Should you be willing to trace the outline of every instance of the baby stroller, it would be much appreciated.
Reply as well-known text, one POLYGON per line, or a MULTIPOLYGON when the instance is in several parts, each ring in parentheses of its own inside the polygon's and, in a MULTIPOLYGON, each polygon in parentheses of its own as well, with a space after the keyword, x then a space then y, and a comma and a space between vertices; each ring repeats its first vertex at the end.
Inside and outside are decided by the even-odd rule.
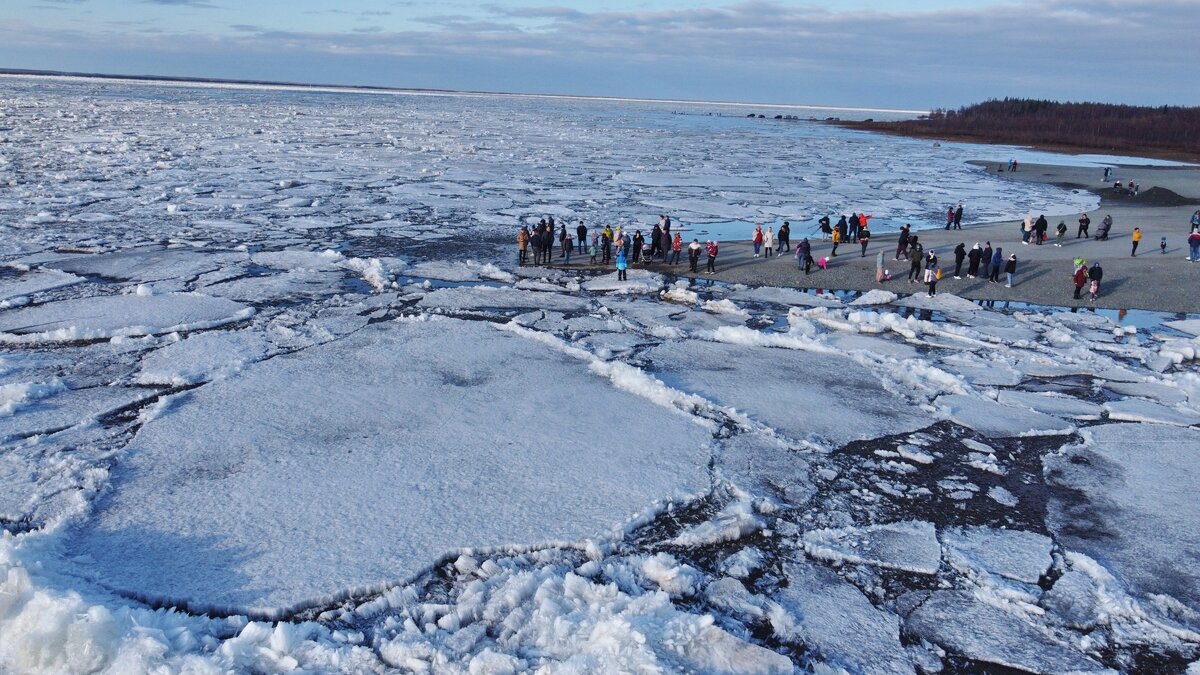
POLYGON ((652 258, 651 250, 652 252, 652 245, 644 242, 638 263, 643 266, 648 266, 652 258))

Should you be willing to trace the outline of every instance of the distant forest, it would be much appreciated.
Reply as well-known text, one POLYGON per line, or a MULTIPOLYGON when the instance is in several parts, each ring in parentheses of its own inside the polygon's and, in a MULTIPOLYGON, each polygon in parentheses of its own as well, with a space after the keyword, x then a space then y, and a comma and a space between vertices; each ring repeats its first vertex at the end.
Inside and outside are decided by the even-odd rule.
POLYGON ((992 100, 954 110, 936 110, 921 119, 895 122, 844 122, 845 126, 910 136, 1033 146, 1066 151, 1112 153, 1200 161, 1200 107, 1181 107, 1177 106, 1145 107, 1096 103, 1063 103, 1045 100, 1006 98, 1002 100, 992 100))

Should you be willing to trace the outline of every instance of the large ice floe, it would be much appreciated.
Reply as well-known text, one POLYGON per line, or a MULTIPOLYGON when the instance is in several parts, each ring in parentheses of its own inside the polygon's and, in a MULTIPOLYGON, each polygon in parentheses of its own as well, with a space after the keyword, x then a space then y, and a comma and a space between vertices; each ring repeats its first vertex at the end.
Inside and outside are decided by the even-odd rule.
POLYGON ((1200 657, 1200 590, 1194 570, 1200 406, 1195 315, 1140 316, 1137 331, 1107 313, 989 308, 946 294, 933 301, 884 292, 855 297, 799 289, 731 286, 632 269, 627 282, 605 272, 515 264, 510 229, 530 216, 637 223, 668 207, 689 228, 732 217, 780 217, 862 201, 914 221, 949 194, 913 184, 963 191, 984 217, 1045 204, 1072 210, 1085 198, 1047 185, 1023 191, 960 163, 971 151, 809 125, 673 112, 650 104, 401 97, 173 88, 0 79, 4 147, 0 175, 0 379, 0 672, 768 673, 1183 672, 1200 657), (813 157, 800 181, 792 156, 813 157))

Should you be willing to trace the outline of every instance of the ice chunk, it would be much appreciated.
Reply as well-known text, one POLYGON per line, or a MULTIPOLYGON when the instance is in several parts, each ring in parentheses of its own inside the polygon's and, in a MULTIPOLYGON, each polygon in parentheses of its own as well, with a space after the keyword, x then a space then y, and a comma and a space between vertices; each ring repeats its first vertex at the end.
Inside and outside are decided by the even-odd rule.
POLYGON ((833 572, 818 565, 804 562, 786 564, 784 570, 789 585, 774 598, 780 605, 771 611, 770 622, 774 633, 782 639, 801 642, 810 648, 828 665, 857 673, 887 675, 915 672, 900 642, 898 616, 875 608, 859 590, 833 572))
POLYGON ((107 585, 141 597, 178 599, 196 607, 233 607, 267 613, 409 578, 451 552, 466 548, 530 545, 604 535, 658 500, 706 492, 709 432, 683 414, 620 391, 572 358, 479 322, 439 321, 375 324, 341 340, 251 365, 238 377, 214 382, 190 393, 190 399, 144 426, 115 470, 113 497, 74 535, 69 547, 74 555, 88 554, 107 585), (655 429, 655 452, 647 453, 635 437, 596 433, 618 421, 623 429, 655 429), (537 430, 541 418, 574 420, 546 435, 537 430))
POLYGON ((179 342, 174 343, 153 352, 143 360, 136 380, 141 384, 183 386, 208 381, 215 378, 226 377, 239 371, 247 365, 262 358, 267 347, 262 334, 243 332, 208 332, 191 336, 179 342))
POLYGON ((1103 410, 1100 405, 1083 400, 1066 396, 1049 393, 1038 393, 1013 390, 1001 390, 998 395, 997 401, 1002 404, 1019 407, 1025 407, 1044 414, 1062 418, 1068 418, 1084 420, 1100 420, 1103 410))
POLYGON ((93 275, 108 279, 134 281, 146 283, 170 279, 188 279, 216 270, 225 265, 246 260, 246 254, 234 252, 208 252, 182 248, 149 247, 95 255, 75 257, 65 260, 50 262, 47 266, 78 275, 93 275))
POLYGON ((825 297, 798 289, 771 287, 751 287, 747 288, 740 288, 732 294, 731 299, 741 302, 771 303, 785 306, 820 307, 841 307, 842 303, 835 298, 825 297))
POLYGON ((62 342, 126 336, 150 335, 194 330, 218 326, 246 319, 254 314, 254 309, 230 300, 192 293, 171 293, 163 295, 137 295, 107 296, 59 301, 7 312, 0 316, 0 342, 16 343, 27 342, 62 342))
POLYGON ((496 287, 478 286, 437 289, 425 295, 418 303, 421 307, 465 310, 476 309, 539 309, 566 312, 577 312, 585 310, 589 305, 585 298, 563 294, 513 289, 508 287, 496 287))
POLYGON ((670 385, 698 394, 721 405, 733 407, 793 438, 813 440, 839 446, 853 440, 861 440, 923 428, 930 422, 921 411, 886 389, 878 378, 864 367, 844 356, 758 346, 684 340, 665 343, 645 352, 656 374, 670 385), (833 402, 854 401, 853 409, 837 414, 819 414, 833 402))
POLYGON ((1200 610, 1200 569, 1193 565, 1181 565, 1180 560, 1190 560, 1200 548, 1200 499, 1196 457, 1200 442, 1200 430, 1153 424, 1112 424, 1090 427, 1082 431, 1086 443, 1044 459, 1044 473, 1048 483, 1057 487, 1048 506, 1047 525, 1065 547, 1102 561, 1137 594, 1159 593, 1176 599, 1195 610, 1200 610))
POLYGON ((0 428, 0 441, 58 431, 127 407, 154 396, 156 392, 148 389, 103 386, 70 390, 23 403, 11 415, 0 415, 3 424, 0 428))
POLYGON ((811 498, 816 490, 811 474, 810 454, 793 449, 775 439, 758 434, 738 434, 721 442, 717 464, 722 476, 739 487, 755 495, 766 496, 794 505, 803 504, 811 498))
POLYGON ((0 279, 0 308, 14 307, 23 304, 27 296, 76 284, 85 280, 81 277, 52 269, 45 269, 28 273, 15 279, 0 279))
POLYGON ((1188 400, 1187 394, 1180 388, 1166 384, 1155 382, 1139 382, 1135 383, 1115 382, 1105 382, 1102 387, 1116 393, 1127 396, 1152 399, 1168 406, 1183 403, 1188 400))
POLYGON ((872 289, 849 303, 852 306, 882 305, 894 302, 899 296, 893 292, 881 289, 872 289))
POLYGON ((1189 426, 1200 424, 1200 414, 1189 410, 1183 410, 1140 399, 1125 399, 1106 403, 1104 407, 1108 413, 1110 419, 1123 421, 1146 422, 1184 426, 1189 426))
POLYGON ((964 591, 936 591, 908 616, 905 623, 906 632, 934 643, 970 659, 1038 673, 1065 672, 1099 672, 1105 670, 1102 666, 1070 646, 1055 641, 1026 621, 1005 611, 979 601, 964 591))
POLYGON ((942 395, 936 399, 935 405, 945 410, 949 418, 955 422, 979 432, 985 436, 996 438, 1043 435, 1064 435, 1074 432, 1074 426, 1060 419, 1032 410, 1005 405, 981 398, 962 394, 942 395))
POLYGON ((936 538, 936 531, 932 523, 921 521, 909 521, 870 526, 815 530, 804 533, 802 540, 806 552, 812 557, 833 562, 863 563, 888 568, 923 574, 934 574, 938 571, 941 560, 941 547, 936 538))
POLYGON ((942 532, 941 540, 947 551, 947 559, 958 568, 979 569, 1011 579, 1035 585, 1052 564, 1051 554, 1051 540, 1044 535, 1018 530, 1003 530, 984 527, 965 527, 961 528, 950 528, 942 532))
POLYGON ((917 309, 928 309, 952 312, 979 312, 983 308, 974 302, 949 293, 942 292, 930 298, 927 294, 919 293, 908 296, 894 302, 897 306, 909 307, 917 309))
POLYGON ((1200 319, 1187 319, 1185 320, 1175 320, 1163 322, 1163 325, 1194 336, 1200 336, 1200 319))

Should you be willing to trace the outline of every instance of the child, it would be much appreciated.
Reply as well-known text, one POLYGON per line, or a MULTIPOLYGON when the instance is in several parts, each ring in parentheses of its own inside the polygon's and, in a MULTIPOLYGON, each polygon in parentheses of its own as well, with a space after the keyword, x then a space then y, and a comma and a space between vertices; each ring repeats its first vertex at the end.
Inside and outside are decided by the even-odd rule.
POLYGON ((819 269, 823 270, 827 270, 828 266, 828 257, 821 257, 818 261, 818 265, 819 269))
POLYGON ((1160 239, 1160 252, 1165 255, 1166 251, 1167 241, 1165 236, 1160 239))
POLYGON ((1089 291, 1090 289, 1090 302, 1093 303, 1096 301, 1098 295, 1099 281, 1094 279, 1090 283, 1089 291))

